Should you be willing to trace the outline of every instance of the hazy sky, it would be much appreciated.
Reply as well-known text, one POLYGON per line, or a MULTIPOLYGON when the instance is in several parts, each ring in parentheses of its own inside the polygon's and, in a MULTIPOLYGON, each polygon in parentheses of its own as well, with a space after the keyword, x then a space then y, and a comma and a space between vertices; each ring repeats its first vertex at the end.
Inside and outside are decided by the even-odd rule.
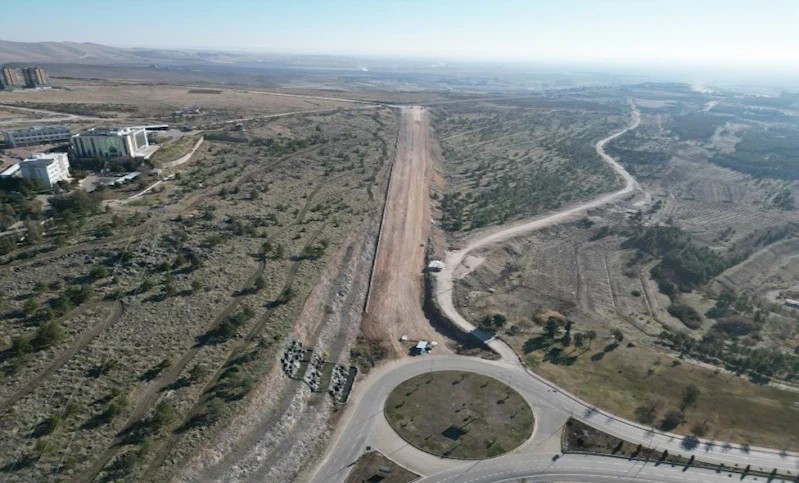
POLYGON ((700 65, 799 65, 799 0, 402 0, 294 0, 276 1, 254 0, 40 0, 28 2, 19 0, 5 2, 0 15, 0 37, 6 40, 24 41, 65 40, 128 46, 187 47, 321 53, 380 54, 460 58, 546 60, 570 62, 590 60, 602 63, 634 62, 700 65))

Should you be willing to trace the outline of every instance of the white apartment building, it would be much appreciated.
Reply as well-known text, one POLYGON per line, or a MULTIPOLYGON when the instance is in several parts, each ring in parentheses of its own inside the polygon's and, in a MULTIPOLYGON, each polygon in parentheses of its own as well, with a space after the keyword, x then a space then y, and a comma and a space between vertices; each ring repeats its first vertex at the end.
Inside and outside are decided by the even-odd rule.
POLYGON ((37 154, 30 158, 20 162, 19 167, 23 178, 28 179, 39 179, 46 187, 51 188, 59 181, 70 179, 68 157, 66 153, 51 153, 49 154, 37 154))
POLYGON ((93 158, 98 157, 105 158, 128 157, 133 158, 147 156, 148 141, 145 127, 128 127, 126 128, 94 128, 72 136, 72 145, 77 158, 93 158))

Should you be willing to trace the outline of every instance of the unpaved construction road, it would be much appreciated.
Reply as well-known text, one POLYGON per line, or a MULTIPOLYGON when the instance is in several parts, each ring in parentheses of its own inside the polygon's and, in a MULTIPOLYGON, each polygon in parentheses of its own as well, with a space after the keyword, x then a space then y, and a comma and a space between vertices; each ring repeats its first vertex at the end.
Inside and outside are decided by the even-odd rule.
POLYGON ((367 339, 381 344, 395 355, 401 355, 405 350, 399 342, 400 335, 406 335, 411 339, 433 339, 437 335, 425 318, 422 309, 424 277, 425 247, 430 229, 427 180, 430 163, 429 117, 423 108, 402 108, 396 156, 389 184, 377 257, 372 280, 372 288, 363 325, 363 332, 367 339))

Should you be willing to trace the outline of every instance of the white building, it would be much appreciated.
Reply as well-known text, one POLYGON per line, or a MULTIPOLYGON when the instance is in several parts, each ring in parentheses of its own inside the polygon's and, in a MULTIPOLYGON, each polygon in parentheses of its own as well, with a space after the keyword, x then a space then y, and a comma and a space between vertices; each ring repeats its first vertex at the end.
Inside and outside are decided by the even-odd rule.
POLYGON ((92 158, 99 157, 104 158, 127 157, 131 158, 140 157, 145 157, 149 155, 147 135, 144 127, 129 127, 125 128, 94 128, 72 136, 72 144, 77 158, 92 158))
POLYGON ((47 127, 34 127, 26 129, 2 131, 7 145, 13 148, 46 144, 66 142, 70 141, 70 131, 66 127, 58 126, 51 126, 47 127))
POLYGON ((18 164, 23 178, 28 179, 39 179, 47 188, 52 188, 58 181, 69 180, 70 176, 69 171, 69 161, 66 153, 52 153, 48 154, 37 154, 30 158, 22 161, 18 164))

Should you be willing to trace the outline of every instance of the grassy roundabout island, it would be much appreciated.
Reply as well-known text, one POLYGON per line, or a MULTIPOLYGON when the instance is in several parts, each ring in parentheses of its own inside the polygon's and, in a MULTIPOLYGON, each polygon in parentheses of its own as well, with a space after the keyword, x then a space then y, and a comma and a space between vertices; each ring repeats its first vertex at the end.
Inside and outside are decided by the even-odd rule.
POLYGON ((531 436, 534 426, 534 416, 530 407, 521 395, 508 386, 493 378, 469 372, 453 371, 438 371, 420 375, 403 382, 390 393, 386 402, 385 413, 388 421, 397 433, 412 445, 426 452, 450 458, 481 459, 498 456, 516 448, 531 436))

